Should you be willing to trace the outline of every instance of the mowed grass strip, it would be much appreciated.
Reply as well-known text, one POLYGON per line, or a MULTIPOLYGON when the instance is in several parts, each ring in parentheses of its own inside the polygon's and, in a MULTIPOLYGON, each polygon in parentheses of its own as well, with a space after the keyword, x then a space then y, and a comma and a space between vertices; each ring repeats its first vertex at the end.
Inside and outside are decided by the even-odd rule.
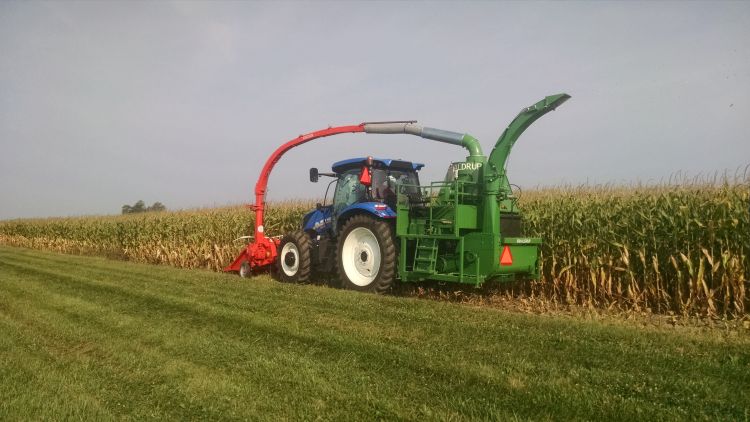
POLYGON ((634 326, 561 317, 524 315, 441 302, 359 294, 316 286, 283 285, 264 277, 249 281, 222 274, 0 247, 0 420, 85 418, 256 419, 492 419, 548 420, 577 419, 648 420, 699 419, 746 420, 750 415, 750 339, 744 334, 689 330, 641 329, 634 326))

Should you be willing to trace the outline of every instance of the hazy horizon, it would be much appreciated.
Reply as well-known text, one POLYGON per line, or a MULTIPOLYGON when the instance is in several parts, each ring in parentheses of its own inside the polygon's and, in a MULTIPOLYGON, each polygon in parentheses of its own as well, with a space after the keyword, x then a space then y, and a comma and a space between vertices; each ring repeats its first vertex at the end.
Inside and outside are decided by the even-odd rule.
MULTIPOLYGON (((249 203, 261 167, 274 148, 299 135, 326 127, 367 121, 417 119, 423 125, 475 135, 488 155, 498 136, 519 110, 549 95, 566 91, 573 98, 532 125, 515 145, 508 167, 510 181, 526 190, 555 185, 656 183, 686 172, 689 176, 745 172, 750 161, 750 43, 750 2, 372 2, 352 3, 330 2, 1 2, 0 9, 0 219, 55 216, 117 214, 123 204, 163 202, 170 210, 249 203)), ((441 179, 448 164, 466 157, 463 149, 408 136, 350 134, 318 140, 291 151, 274 167, 267 200, 322 199, 326 184, 310 184, 308 168, 328 169, 335 160, 370 155, 426 162, 422 182, 441 179)))

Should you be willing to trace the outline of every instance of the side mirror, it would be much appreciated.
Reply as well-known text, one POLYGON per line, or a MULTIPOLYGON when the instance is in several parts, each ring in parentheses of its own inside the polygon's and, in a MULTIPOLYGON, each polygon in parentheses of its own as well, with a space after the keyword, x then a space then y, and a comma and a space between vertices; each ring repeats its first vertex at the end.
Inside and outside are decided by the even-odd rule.
POLYGON ((310 180, 310 182, 316 183, 319 179, 319 173, 317 168, 310 168, 309 174, 310 180))

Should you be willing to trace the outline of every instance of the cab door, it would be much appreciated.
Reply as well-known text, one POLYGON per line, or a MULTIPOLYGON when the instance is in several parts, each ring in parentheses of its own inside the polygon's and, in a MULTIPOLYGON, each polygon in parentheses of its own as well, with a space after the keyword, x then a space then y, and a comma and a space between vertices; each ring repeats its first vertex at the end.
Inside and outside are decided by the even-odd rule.
POLYGON ((335 221, 337 218, 345 209, 354 204, 368 201, 366 187, 359 182, 359 172, 355 170, 351 170, 341 175, 337 182, 333 200, 333 220, 335 221))

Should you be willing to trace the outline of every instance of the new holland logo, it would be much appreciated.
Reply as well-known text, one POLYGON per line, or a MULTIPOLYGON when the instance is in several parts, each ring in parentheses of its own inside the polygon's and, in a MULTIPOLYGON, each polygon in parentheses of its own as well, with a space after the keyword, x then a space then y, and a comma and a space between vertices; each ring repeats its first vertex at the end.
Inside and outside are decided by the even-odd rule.
POLYGON ((328 217, 315 223, 313 227, 314 230, 317 230, 331 223, 331 217, 328 217))

